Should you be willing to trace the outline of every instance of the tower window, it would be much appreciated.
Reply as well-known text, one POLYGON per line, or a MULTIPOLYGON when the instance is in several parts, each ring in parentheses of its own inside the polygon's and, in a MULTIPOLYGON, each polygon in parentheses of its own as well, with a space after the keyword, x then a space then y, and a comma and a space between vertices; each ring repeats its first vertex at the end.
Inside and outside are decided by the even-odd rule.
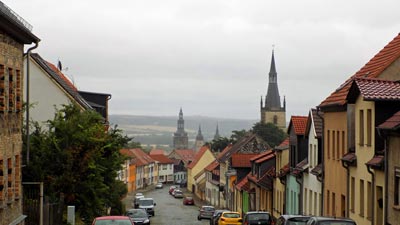
POLYGON ((273 120, 274 125, 277 125, 278 121, 278 119, 277 115, 274 115, 273 120))

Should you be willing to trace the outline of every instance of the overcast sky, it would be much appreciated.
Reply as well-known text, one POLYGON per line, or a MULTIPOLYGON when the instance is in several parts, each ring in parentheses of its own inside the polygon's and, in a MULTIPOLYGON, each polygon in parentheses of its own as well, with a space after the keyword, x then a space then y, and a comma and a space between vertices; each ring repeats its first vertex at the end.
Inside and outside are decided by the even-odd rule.
POLYGON ((63 71, 80 90, 113 94, 109 106, 109 114, 155 115, 178 115, 179 107, 183 108, 184 115, 197 115, 245 119, 260 119, 260 96, 266 96, 272 48, 274 44, 279 91, 282 100, 286 96, 288 121, 291 115, 307 115, 310 108, 316 106, 362 66, 400 32, 400 1, 336 0, 293 1, 279 0, 223 0, 162 0, 158 1, 144 0, 5 0, 1 0, 34 27, 32 32, 42 40, 35 51, 48 61, 57 64, 58 58, 68 70, 63 71))

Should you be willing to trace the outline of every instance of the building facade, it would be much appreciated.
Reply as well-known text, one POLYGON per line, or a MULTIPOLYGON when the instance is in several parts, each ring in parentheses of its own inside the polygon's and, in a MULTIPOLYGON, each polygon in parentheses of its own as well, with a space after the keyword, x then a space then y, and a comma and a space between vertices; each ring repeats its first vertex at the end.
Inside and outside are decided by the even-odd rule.
POLYGON ((25 71, 23 65, 24 45, 35 43, 36 48, 40 39, 31 33, 31 26, 8 7, 0 1, 0 53, 0 92, 0 220, 2 224, 23 224, 25 218, 22 207, 23 197, 21 169, 24 161, 22 153, 23 142, 22 137, 23 112, 22 108, 24 88, 23 75, 25 71))

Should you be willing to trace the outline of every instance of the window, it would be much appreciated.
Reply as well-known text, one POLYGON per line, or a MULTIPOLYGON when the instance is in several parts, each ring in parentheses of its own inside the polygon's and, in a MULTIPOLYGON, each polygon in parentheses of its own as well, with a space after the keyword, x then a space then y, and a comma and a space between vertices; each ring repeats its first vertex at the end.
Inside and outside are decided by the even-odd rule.
POLYGON ((334 131, 332 131, 332 158, 335 159, 336 151, 336 143, 335 136, 336 132, 334 131))
POLYGON ((336 216, 336 198, 335 193, 332 192, 332 212, 333 216, 336 216))
POLYGON ((350 207, 350 211, 354 213, 355 203, 355 178, 353 177, 351 177, 350 192, 350 201, 351 199, 350 204, 351 204, 350 207))
POLYGON ((346 142, 345 135, 345 131, 342 131, 342 155, 341 156, 345 155, 346 151, 345 140, 346 142))
POLYGON ((359 145, 363 145, 364 143, 364 112, 365 111, 361 110, 359 112, 359 145))
POLYGON ((0 65, 0 112, 4 112, 5 110, 5 70, 4 65, 0 65))
POLYGON ((327 133, 327 144, 326 142, 327 146, 327 158, 330 159, 330 130, 328 130, 327 133))
POLYGON ((327 194, 327 204, 326 202, 327 206, 327 214, 330 215, 330 192, 328 189, 327 194))
POLYGON ((395 173, 394 188, 394 205, 399 206, 400 204, 400 167, 396 167, 395 169, 395 173))
POLYGON ((8 199, 8 200, 12 200, 13 196, 13 179, 14 181, 13 172, 12 159, 10 158, 8 158, 7 163, 8 178, 7 183, 7 187, 8 195, 7 193, 8 199))
POLYGON ((15 98, 16 100, 15 91, 15 84, 14 73, 13 69, 9 68, 8 71, 8 92, 9 90, 8 97, 8 108, 9 112, 10 112, 14 111, 15 105, 15 98))
POLYGON ((360 202, 360 216, 362 216, 363 218, 364 214, 364 203, 365 205, 364 198, 364 180, 361 179, 360 182, 359 190, 360 202))
POLYGON ((371 109, 368 109, 367 112, 367 145, 370 146, 371 146, 372 132, 372 113, 371 109))
POLYGON ((340 131, 336 131, 337 145, 336 143, 337 150, 336 148, 337 159, 340 159, 340 146, 341 148, 340 141, 340 131))
POLYGON ((278 119, 277 115, 274 115, 273 120, 274 125, 277 125, 278 121, 278 119))
POLYGON ((308 213, 308 209, 307 205, 308 199, 308 190, 306 187, 304 190, 305 197, 304 195, 305 199, 304 197, 305 201, 304 202, 304 207, 306 214, 308 213))
POLYGON ((312 169, 313 165, 313 151, 312 144, 309 144, 309 165, 312 169))
POLYGON ((368 182, 367 185, 367 219, 373 219, 371 218, 372 214, 372 186, 371 182, 368 182))
POLYGON ((316 215, 318 215, 317 208, 318 210, 318 205, 317 192, 314 192, 314 213, 311 214, 316 215))
POLYGON ((167 166, 169 165, 165 164, 162 164, 162 170, 167 170, 167 166))
POLYGON ((4 202, 3 190, 4 192, 4 169, 3 160, 0 160, 0 204, 3 200, 4 202))

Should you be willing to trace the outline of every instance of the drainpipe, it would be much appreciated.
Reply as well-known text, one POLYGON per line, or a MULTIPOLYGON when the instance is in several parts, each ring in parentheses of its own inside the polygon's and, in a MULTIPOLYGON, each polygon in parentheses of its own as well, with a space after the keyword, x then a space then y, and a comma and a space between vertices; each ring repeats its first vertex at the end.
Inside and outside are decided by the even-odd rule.
POLYGON ((385 194, 384 192, 384 220, 383 224, 388 224, 388 201, 388 159, 388 152, 389 150, 387 142, 387 136, 384 131, 378 128, 377 131, 378 135, 383 138, 384 142, 384 170, 385 176, 384 181, 385 185, 384 190, 385 194))
POLYGON ((30 113, 29 115, 30 107, 30 52, 38 47, 38 43, 40 42, 35 42, 35 45, 29 48, 27 51, 26 56, 27 54, 27 59, 26 84, 26 106, 27 104, 26 111, 26 151, 27 149, 26 161, 27 165, 29 164, 30 152, 30 138, 29 121, 30 113))
POLYGON ((323 208, 324 210, 324 191, 325 187, 324 183, 324 171, 325 167, 324 162, 324 144, 325 128, 324 117, 323 117, 318 113, 321 111, 320 107, 317 107, 317 115, 322 121, 322 133, 323 131, 321 138, 321 145, 322 151, 320 151, 321 153, 321 162, 322 166, 321 177, 317 180, 321 181, 321 197, 320 202, 321 206, 320 207, 320 214, 322 217, 324 213, 323 208))
POLYGON ((301 172, 301 173, 298 178, 296 175, 296 181, 300 186, 300 192, 298 197, 299 199, 299 205, 298 212, 296 213, 304 215, 302 214, 304 214, 303 209, 303 184, 302 173, 304 172, 301 172))
MULTIPOLYGON (((349 185, 350 181, 350 169, 348 164, 343 161, 342 162, 342 166, 346 169, 347 179, 347 183, 346 192, 347 198, 348 198, 349 198, 350 190, 348 189, 350 189, 349 185)), ((346 203, 347 210, 345 210, 346 214, 346 215, 344 216, 349 217, 349 215, 348 211, 350 210, 349 208, 350 204, 348 199, 347 199, 346 203)))
POLYGON ((375 223, 374 219, 376 218, 374 218, 375 212, 374 214, 375 208, 375 174, 371 171, 371 167, 367 165, 366 164, 367 168, 367 172, 371 174, 372 184, 372 204, 371 221, 371 225, 374 225, 375 223))

